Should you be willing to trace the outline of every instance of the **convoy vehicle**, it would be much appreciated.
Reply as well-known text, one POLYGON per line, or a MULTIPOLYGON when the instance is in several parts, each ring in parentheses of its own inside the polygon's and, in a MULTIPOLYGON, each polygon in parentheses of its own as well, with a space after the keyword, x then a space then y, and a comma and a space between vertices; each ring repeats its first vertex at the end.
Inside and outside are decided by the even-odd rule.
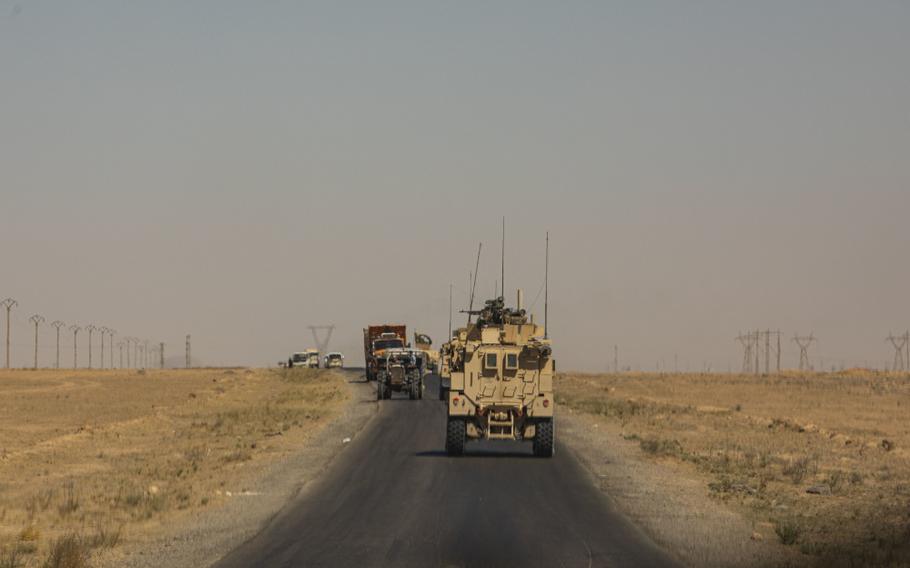
POLYGON ((463 348, 466 338, 466 328, 458 328, 453 332, 452 337, 449 341, 441 346, 439 354, 439 364, 438 368, 439 380, 439 399, 444 401, 448 399, 447 394, 450 387, 451 375, 451 371, 458 371, 462 370, 462 356, 463 348))
POLYGON ((432 340, 429 335, 422 333, 414 332, 414 347, 424 352, 427 364, 427 371, 436 372, 438 368, 439 358, 440 357, 439 352, 432 349, 432 340))
POLYGON ((376 380, 379 370, 385 366, 384 354, 386 350, 391 349, 408 347, 406 343, 406 326, 398 324, 384 324, 382 325, 371 325, 363 329, 364 341, 364 350, 365 372, 367 381, 376 380))
POLYGON ((502 297, 487 301, 483 310, 468 312, 479 316, 476 323, 467 327, 461 352, 463 357, 460 370, 451 370, 451 385, 447 400, 446 450, 449 455, 463 455, 467 440, 532 440, 534 455, 550 458, 554 452, 554 404, 553 379, 555 368, 550 341, 546 336, 544 327, 533 323, 522 308, 519 294, 518 308, 506 309, 502 297))
POLYGON ((292 354, 288 361, 288 367, 319 368, 319 352, 315 349, 308 349, 301 352, 296 352, 292 354))
POLYGON ((323 365, 325 369, 334 368, 343 368, 344 362, 344 355, 339 352, 330 352, 324 356, 323 361, 323 365))
POLYGON ((385 351, 383 359, 384 363, 377 372, 377 400, 390 399, 392 392, 406 392, 411 400, 421 399, 423 391, 423 379, 426 361, 425 354, 421 350, 409 348, 390 348, 385 351))

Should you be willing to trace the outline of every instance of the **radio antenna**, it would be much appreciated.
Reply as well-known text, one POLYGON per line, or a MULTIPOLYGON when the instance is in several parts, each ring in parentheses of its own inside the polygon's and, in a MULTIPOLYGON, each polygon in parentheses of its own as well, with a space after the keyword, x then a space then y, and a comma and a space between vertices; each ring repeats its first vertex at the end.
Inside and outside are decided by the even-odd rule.
POLYGON ((472 317, 471 311, 473 311, 473 305, 475 294, 477 278, 477 274, 479 269, 479 261, 481 253, 482 247, 482 241, 478 247, 478 251, 475 266, 475 270, 473 276, 473 281, 471 289, 469 310, 468 319, 468 325, 470 325, 472 317))
POLYGON ((549 329, 548 324, 548 270, 549 248, 549 234, 547 231, 546 236, 545 261, 545 288, 544 292, 545 296, 544 317, 544 324, 545 330, 544 339, 548 339, 548 333, 549 329))
POLYGON ((453 284, 450 283, 449 290, 449 317, 448 334, 447 341, 452 339, 452 323, 453 301, 453 284))
POLYGON ((505 251, 505 216, 503 216, 502 221, 502 234, 501 257, 501 278, 500 280, 502 293, 502 297, 505 297, 505 286, 504 277, 505 271, 504 267, 505 251))

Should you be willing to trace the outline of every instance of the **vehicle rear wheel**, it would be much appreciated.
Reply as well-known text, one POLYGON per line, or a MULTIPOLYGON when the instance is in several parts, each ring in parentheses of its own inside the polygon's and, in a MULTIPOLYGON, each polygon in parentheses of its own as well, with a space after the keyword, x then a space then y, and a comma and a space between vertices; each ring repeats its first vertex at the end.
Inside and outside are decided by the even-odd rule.
POLYGON ((376 388, 377 396, 377 400, 382 400, 384 397, 384 391, 382 383, 380 382, 381 383, 377 383, 376 388))
POLYGON ((424 384, 422 379, 418 381, 418 399, 422 399, 424 388, 424 384))
POLYGON ((447 423, 446 450, 449 456, 463 456, 466 438, 466 425, 464 419, 454 418, 449 418, 447 423))
POLYGON ((554 423, 552 419, 547 419, 537 423, 535 436, 533 440, 533 450, 535 456, 542 457, 552 457, 555 452, 555 434, 554 423))
POLYGON ((418 396, 417 392, 418 386, 417 382, 412 380, 409 386, 409 396, 410 400, 415 400, 419 397, 418 396))

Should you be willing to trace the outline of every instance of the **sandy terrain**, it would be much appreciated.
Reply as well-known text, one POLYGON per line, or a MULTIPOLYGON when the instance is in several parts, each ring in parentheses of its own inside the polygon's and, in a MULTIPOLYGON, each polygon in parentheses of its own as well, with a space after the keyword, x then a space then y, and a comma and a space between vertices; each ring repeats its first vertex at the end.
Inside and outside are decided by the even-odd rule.
MULTIPOLYGON (((338 414, 350 407, 351 389, 346 374, 325 371, 207 370, 169 371, 0 371, 0 566, 84 566, 87 562, 113 565, 136 564, 128 556, 204 514, 228 508, 239 499, 257 499, 262 479, 320 435, 338 414)), ((273 505, 279 508, 287 494, 273 505)))
POLYGON ((660 541, 691 565, 910 565, 910 377, 856 372, 833 375, 785 375, 765 378, 715 375, 562 375, 556 387, 563 411, 562 434, 624 510, 660 541))

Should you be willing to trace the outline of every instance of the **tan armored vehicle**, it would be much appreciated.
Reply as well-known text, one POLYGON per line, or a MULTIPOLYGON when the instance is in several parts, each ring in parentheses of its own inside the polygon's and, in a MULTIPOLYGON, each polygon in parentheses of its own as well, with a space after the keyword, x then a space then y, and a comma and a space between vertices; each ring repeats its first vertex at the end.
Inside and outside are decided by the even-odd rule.
POLYGON ((444 401, 448 399, 448 391, 450 387, 451 379, 451 373, 454 371, 463 371, 462 362, 463 347, 466 341, 466 328, 459 328, 454 331, 451 340, 441 346, 439 354, 439 399, 444 401))
POLYGON ((553 456, 555 446, 553 377, 555 368, 550 342, 545 336, 543 327, 530 322, 524 310, 520 308, 508 309, 504 307, 504 299, 500 297, 486 302, 484 309, 473 313, 479 316, 477 322, 466 329, 464 343, 460 349, 462 360, 460 370, 451 369, 451 384, 448 399, 446 449, 449 455, 462 455, 467 439, 506 440, 532 440, 534 454, 543 457, 553 456))
POLYGON ((432 349, 432 340, 427 334, 415 332, 414 335, 414 348, 418 349, 424 352, 427 365, 427 370, 431 372, 435 372, 438 370, 439 360, 439 352, 432 349))

